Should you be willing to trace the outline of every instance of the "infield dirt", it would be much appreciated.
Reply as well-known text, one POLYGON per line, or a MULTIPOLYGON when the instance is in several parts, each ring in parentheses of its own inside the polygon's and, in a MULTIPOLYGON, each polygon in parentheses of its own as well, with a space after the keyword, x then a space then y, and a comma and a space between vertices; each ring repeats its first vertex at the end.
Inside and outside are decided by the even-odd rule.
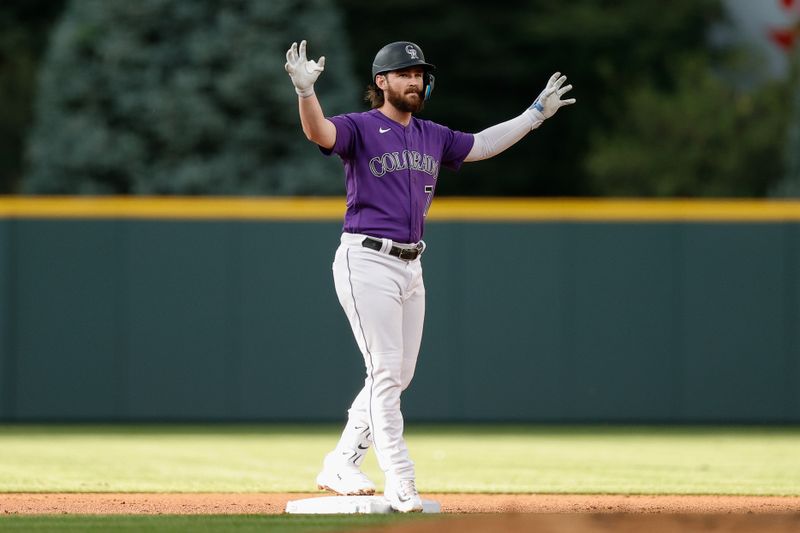
MULTIPOLYGON (((800 515, 800 497, 759 496, 657 495, 565 495, 531 494, 439 494, 425 493, 422 497, 440 502, 444 513, 518 513, 603 514, 621 513, 630 514, 795 514, 800 515)), ((287 501, 325 495, 323 493, 62 493, 0 493, 0 513, 11 514, 276 514, 284 512, 287 501)))
MULTIPOLYGON (((474 533, 492 531, 511 533, 538 531, 553 533, 619 533, 636 532, 661 533, 670 532, 693 533, 719 532, 786 533, 800 531, 800 497, 709 496, 494 494, 440 494, 426 493, 423 497, 441 502, 443 515, 426 520, 395 524, 370 529, 358 528, 361 532, 441 533, 474 533)), ((258 514, 281 514, 289 500, 320 496, 320 493, 116 493, 0 493, 0 515, 37 514, 179 514, 183 515, 258 514)))

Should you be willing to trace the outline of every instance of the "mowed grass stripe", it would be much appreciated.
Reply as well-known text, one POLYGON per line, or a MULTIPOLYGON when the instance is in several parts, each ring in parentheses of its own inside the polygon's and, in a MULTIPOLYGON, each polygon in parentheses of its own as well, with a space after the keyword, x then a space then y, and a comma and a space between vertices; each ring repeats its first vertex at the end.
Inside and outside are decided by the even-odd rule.
MULTIPOLYGON (((411 423, 407 427, 407 440, 418 471, 418 487, 424 492, 564 493, 604 494, 707 494, 800 495, 800 427, 747 427, 735 428, 608 426, 556 427, 540 426, 436 426, 411 423)), ((323 455, 337 442, 339 425, 187 426, 14 426, 0 426, 0 492, 311 492, 323 455)), ((384 481, 372 453, 363 467, 381 488, 384 481)))
POLYGON ((143 531, 174 532, 217 532, 234 531, 238 533, 256 532, 287 533, 321 532, 326 531, 349 531, 361 528, 377 527, 418 520, 443 519, 427 515, 393 515, 298 516, 280 515, 79 515, 54 515, 40 516, 32 515, 0 516, 0 527, 3 531, 38 532, 61 531, 125 531, 138 532, 143 531))

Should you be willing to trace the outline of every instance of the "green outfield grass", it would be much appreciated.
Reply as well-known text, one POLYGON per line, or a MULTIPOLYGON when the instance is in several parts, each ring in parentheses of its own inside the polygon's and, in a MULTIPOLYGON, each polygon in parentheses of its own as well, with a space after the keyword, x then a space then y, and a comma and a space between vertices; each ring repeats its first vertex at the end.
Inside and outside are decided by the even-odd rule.
MULTIPOLYGON (((746 427, 742 428, 660 427, 431 426, 411 423, 407 430, 407 440, 417 466, 418 486, 422 492, 464 492, 800 495, 800 427, 746 427)), ((48 426, 0 425, 0 492, 305 492, 315 490, 314 479, 326 451, 336 442, 339 426, 328 425, 194 426, 48 426)), ((381 487, 383 481, 372 453, 364 469, 381 487)))
POLYGON ((386 526, 400 522, 448 518, 421 514, 403 515, 388 515, 299 516, 279 515, 117 515, 101 516, 94 515, 16 516, 0 517, 0 529, 4 531, 37 532, 42 533, 50 531, 94 531, 139 532, 144 531, 173 532, 233 532, 240 533, 269 531, 271 533, 305 533, 335 531, 348 531, 359 528, 386 526))

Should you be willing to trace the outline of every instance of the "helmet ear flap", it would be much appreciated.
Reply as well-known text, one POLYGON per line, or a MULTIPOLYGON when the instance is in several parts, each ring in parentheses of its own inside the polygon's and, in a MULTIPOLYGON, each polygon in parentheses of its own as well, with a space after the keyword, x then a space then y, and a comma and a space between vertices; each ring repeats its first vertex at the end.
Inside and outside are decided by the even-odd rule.
POLYGON ((435 79, 434 75, 426 71, 424 78, 424 101, 430 100, 433 89, 434 89, 435 79))

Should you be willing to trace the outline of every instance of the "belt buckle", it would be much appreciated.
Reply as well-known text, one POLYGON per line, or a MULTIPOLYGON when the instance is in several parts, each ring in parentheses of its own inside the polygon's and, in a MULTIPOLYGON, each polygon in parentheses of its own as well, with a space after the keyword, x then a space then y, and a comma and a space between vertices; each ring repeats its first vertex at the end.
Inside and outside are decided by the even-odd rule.
POLYGON ((419 253, 419 250, 415 248, 411 249, 399 248, 399 252, 398 257, 403 260, 415 260, 419 253))

